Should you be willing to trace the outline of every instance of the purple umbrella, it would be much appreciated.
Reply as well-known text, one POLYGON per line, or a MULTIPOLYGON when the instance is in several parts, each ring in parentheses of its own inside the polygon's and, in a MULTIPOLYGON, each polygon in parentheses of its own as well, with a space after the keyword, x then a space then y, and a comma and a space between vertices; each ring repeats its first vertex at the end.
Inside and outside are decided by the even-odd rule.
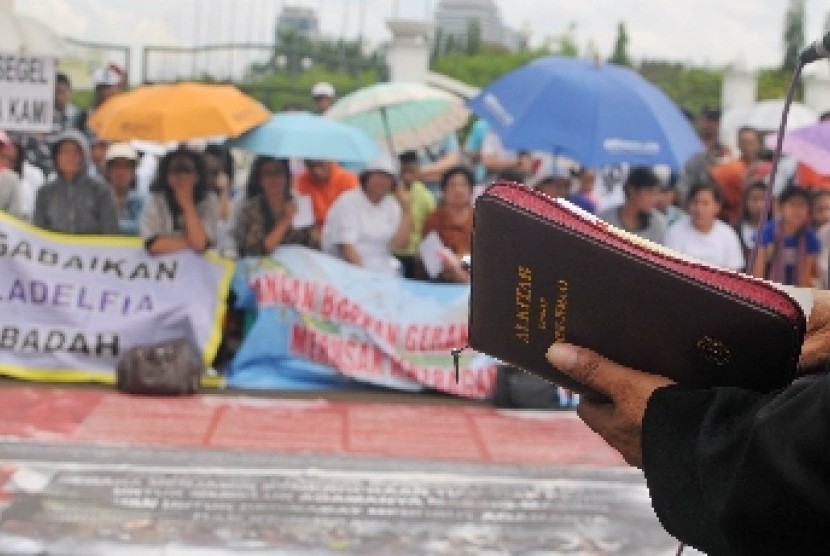
MULTIPOLYGON (((830 175, 830 122, 823 122, 787 133, 784 137, 782 150, 806 165, 816 172, 823 175, 830 175)), ((775 148, 777 135, 773 134, 767 137, 766 142, 768 148, 775 148)))

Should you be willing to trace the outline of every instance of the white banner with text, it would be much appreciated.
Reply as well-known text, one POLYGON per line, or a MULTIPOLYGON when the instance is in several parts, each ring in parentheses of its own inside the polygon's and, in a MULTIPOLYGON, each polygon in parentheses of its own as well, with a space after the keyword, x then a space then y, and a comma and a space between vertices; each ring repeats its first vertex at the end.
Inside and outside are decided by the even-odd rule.
POLYGON ((33 380, 113 382, 118 359, 130 347, 150 344, 181 337, 189 338, 198 346, 206 362, 210 362, 219 346, 226 307, 225 301, 233 271, 233 264, 213 255, 201 256, 189 250, 162 256, 149 256, 139 238, 100 236, 76 236, 46 232, 0 212, 0 374, 33 380))
POLYGON ((57 60, 51 56, 43 56, 20 53, 0 53, 0 129, 7 131, 14 131, 32 133, 47 133, 52 131, 57 60))

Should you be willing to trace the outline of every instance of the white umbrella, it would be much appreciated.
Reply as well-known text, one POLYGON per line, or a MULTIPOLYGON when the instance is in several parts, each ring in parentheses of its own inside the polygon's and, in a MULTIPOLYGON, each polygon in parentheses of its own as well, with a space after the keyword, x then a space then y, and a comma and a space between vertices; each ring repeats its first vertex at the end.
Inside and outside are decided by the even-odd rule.
POLYGON ((31 54, 47 54, 59 57, 66 57, 78 54, 78 49, 70 45, 52 29, 43 23, 32 18, 15 13, 13 2, 3 1, 0 4, 0 52, 23 52, 31 54))
MULTIPOLYGON (((783 99, 761 101, 754 104, 735 107, 726 111, 721 118, 720 137, 722 142, 735 148, 737 140, 737 131, 740 127, 749 126, 763 132, 776 132, 779 128, 784 105, 783 99)), ((792 102, 788 118, 787 132, 803 127, 814 124, 818 122, 818 114, 807 106, 797 102, 792 102)))

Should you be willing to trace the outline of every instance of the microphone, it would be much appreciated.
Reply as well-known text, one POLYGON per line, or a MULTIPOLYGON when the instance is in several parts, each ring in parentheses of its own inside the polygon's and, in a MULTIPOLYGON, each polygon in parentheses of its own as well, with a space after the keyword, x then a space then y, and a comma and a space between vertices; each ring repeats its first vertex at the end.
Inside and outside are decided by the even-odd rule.
POLYGON ((826 58, 830 57, 830 33, 828 33, 822 38, 817 40, 806 48, 800 55, 799 59, 802 64, 808 64, 822 58, 826 58))

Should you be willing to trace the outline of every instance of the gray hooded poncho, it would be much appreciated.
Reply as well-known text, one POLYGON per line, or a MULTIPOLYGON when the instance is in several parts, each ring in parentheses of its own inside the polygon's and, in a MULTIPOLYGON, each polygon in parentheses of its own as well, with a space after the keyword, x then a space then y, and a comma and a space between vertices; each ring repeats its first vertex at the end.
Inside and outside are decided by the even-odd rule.
POLYGON ((84 164, 78 176, 69 181, 59 174, 56 178, 39 189, 36 196, 33 223, 39 227, 60 233, 111 235, 119 234, 118 214, 112 192, 109 186, 88 175, 90 157, 88 144, 84 136, 76 130, 67 130, 56 138, 53 148, 53 160, 61 143, 71 141, 78 145, 84 157, 84 164))

